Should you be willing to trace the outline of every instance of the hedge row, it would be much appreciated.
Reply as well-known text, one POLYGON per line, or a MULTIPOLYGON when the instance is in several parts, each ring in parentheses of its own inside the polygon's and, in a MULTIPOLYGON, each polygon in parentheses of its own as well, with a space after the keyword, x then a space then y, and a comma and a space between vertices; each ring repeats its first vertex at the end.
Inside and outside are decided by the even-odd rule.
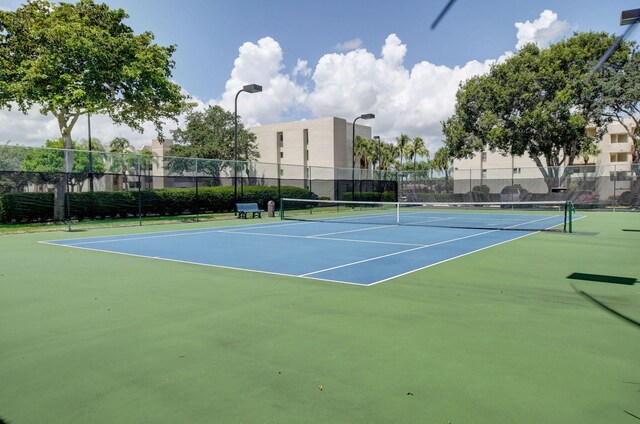
MULTIPOLYGON (((230 212, 235 210, 233 187, 203 187, 198 189, 197 197, 195 188, 158 189, 154 190, 81 193, 72 193, 66 195, 69 203, 64 206, 72 219, 77 220, 99 218, 120 218, 138 216, 167 216, 198 213, 209 213, 230 212)), ((48 222, 53 220, 54 200, 54 193, 14 193, 0 196, 0 223, 48 222)), ((262 209, 267 210, 267 203, 271 200, 278 202, 278 187, 248 186, 238 190, 238 196, 242 195, 241 202, 257 203, 262 209)), ((284 186, 279 189, 281 197, 311 199, 311 191, 297 187, 284 186)))
POLYGON ((396 192, 386 191, 382 193, 376 192, 356 192, 354 199, 351 192, 346 192, 342 194, 342 200, 347 201, 356 200, 354 201, 389 202, 397 202, 396 192))

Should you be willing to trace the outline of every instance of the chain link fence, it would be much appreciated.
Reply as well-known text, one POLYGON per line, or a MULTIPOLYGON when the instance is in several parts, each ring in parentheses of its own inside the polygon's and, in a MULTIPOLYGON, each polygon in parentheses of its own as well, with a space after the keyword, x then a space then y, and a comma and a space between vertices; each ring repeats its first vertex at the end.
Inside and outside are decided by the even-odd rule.
POLYGON ((428 171, 404 172, 381 170, 322 167, 170 157, 144 154, 39 148, 0 145, 0 224, 13 224, 36 222, 65 222, 69 224, 90 220, 115 220, 140 224, 172 216, 198 220, 209 214, 229 214, 232 218, 236 202, 257 202, 265 211, 269 200, 277 201, 283 197, 309 198, 314 199, 429 202, 572 200, 577 208, 637 210, 640 206, 640 164, 626 164, 606 166, 591 165, 557 168, 456 169, 444 172, 428 171))

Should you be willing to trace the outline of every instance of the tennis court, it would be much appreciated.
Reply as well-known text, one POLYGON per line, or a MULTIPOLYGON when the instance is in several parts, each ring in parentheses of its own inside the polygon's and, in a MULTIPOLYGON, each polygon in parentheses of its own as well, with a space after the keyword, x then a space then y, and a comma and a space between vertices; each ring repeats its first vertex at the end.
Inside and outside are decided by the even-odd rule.
MULTIPOLYGON (((388 203, 390 210, 367 207, 364 212, 353 204, 341 205, 348 212, 327 217, 316 214, 308 221, 295 214, 292 221, 214 229, 161 232, 151 234, 70 239, 46 242, 50 244, 164 260, 299 277, 334 282, 368 286, 523 237, 534 232, 563 226, 565 217, 556 210, 531 211, 524 213, 494 211, 486 213, 464 210, 449 212, 426 210, 415 207, 402 214, 408 225, 396 225, 398 204, 388 203)), ((326 210, 327 206, 315 201, 326 210)))
MULTIPOLYGON (((324 222, 264 220, 231 220, 170 225, 5 235, 0 238, 3 261, 0 276, 0 416, 10 423, 129 422, 276 422, 387 423, 391 422, 478 423, 565 423, 636 422, 638 399, 638 329, 574 292, 570 282, 622 314, 637 318, 640 302, 637 253, 639 224, 635 213, 581 212, 573 234, 556 231, 515 231, 342 223, 343 215, 305 211, 301 219, 321 216, 324 222), (415 248, 391 243, 417 244, 417 252, 393 255, 394 261, 369 261, 332 280, 366 283, 397 275, 393 280, 366 288, 357 285, 325 283, 298 275, 355 261, 357 251, 365 259, 415 248), (446 251, 456 244, 465 249, 447 253, 441 264, 401 275, 415 266, 399 267, 406 256, 426 266, 427 252, 446 251), (257 271, 273 262, 294 264, 277 270, 294 276, 237 270, 220 266, 213 260, 224 254, 226 266, 241 265, 257 271), (148 258, 169 252, 198 263, 197 250, 212 267, 148 258), (143 249, 126 255, 84 250, 93 248, 127 253, 125 246, 143 249), (310 267, 295 264, 305 248, 310 267), (467 236, 471 237, 426 248, 421 246, 467 236)), ((362 214, 379 215, 380 211, 362 210, 362 214)))

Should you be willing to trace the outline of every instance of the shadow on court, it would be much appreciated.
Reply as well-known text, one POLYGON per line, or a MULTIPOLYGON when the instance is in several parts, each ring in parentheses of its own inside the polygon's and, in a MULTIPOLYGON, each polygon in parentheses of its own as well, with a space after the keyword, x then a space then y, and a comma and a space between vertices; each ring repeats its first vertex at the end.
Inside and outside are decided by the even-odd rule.
POLYGON ((617 276, 605 275, 593 274, 577 273, 573 273, 566 277, 569 279, 589 281, 594 282, 598 282, 614 284, 627 285, 633 285, 637 282, 636 278, 623 277, 617 276))

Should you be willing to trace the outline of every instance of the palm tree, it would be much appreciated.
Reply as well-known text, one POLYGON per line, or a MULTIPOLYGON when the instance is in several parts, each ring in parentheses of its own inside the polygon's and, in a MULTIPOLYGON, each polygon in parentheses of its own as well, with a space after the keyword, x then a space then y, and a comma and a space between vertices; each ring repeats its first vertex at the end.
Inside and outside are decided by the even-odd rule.
POLYGON ((402 168, 404 155, 407 151, 407 149, 411 140, 408 135, 404 134, 399 135, 396 139, 397 152, 400 157, 400 168, 402 168))
POLYGON ((361 175, 362 173, 362 169, 367 166, 366 159, 366 154, 367 148, 366 144, 367 140, 362 137, 358 135, 355 141, 355 155, 356 163, 360 170, 361 175))
MULTIPOLYGON (((115 137, 109 144, 109 151, 117 154, 113 155, 112 154, 110 171, 123 175, 123 184, 126 191, 128 189, 127 171, 131 168, 132 162, 132 158, 129 154, 133 152, 133 149, 130 143, 126 138, 120 137, 115 137)), ((133 160, 136 160, 135 156, 133 160)))
POLYGON ((595 156, 600 155, 601 151, 597 145, 597 144, 593 143, 589 143, 588 145, 581 148, 579 152, 579 154, 583 160, 585 166, 586 165, 587 165, 591 156, 595 156))
POLYGON ((426 147, 425 143, 421 137, 415 137, 412 141, 410 145, 408 146, 409 150, 409 157, 413 159, 413 166, 414 178, 417 170, 416 165, 416 160, 418 156, 424 156, 429 157, 429 151, 426 147))
POLYGON ((450 157, 448 148, 442 147, 437 150, 432 161, 431 161, 433 169, 439 171, 443 171, 445 174, 445 186, 448 185, 449 170, 453 159, 450 157))
POLYGON ((583 169, 582 184, 584 185, 586 181, 587 177, 587 170, 588 170, 586 166, 589 162, 590 157, 600 155, 601 151, 597 144, 592 142, 587 145, 582 147, 578 153, 581 157, 584 163, 583 169))

